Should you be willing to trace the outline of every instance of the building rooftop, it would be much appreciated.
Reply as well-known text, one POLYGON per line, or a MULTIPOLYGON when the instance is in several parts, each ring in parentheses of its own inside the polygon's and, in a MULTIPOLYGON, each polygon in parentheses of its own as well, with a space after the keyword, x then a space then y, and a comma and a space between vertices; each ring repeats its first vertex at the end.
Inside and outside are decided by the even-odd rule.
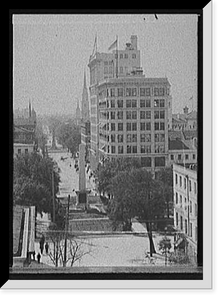
POLYGON ((34 129, 29 129, 22 127, 20 127, 16 125, 14 125, 14 132, 17 133, 23 133, 21 132, 26 133, 33 133, 34 131, 34 129))
POLYGON ((181 139, 182 139, 182 132, 180 131, 169 130, 168 132, 168 136, 170 140, 181 139))
POLYGON ((186 119, 197 119, 197 112, 195 111, 191 111, 193 112, 188 113, 186 117, 186 119))
POLYGON ((184 119, 179 118, 174 115, 172 115, 172 123, 185 124, 186 122, 186 120, 184 119))
POLYGON ((186 130, 188 131, 183 131, 184 138, 188 140, 189 139, 193 139, 191 138, 197 137, 197 130, 186 130))
POLYGON ((182 114, 183 113, 172 114, 172 119, 173 117, 174 121, 183 121, 181 122, 191 119, 197 119, 197 113, 196 111, 192 111, 186 114, 184 113, 182 114))
POLYGON ((31 119, 27 118, 22 118, 18 117, 20 118, 14 118, 14 124, 17 126, 25 126, 29 125, 30 127, 30 125, 35 126, 36 122, 36 120, 32 118, 31 119))
POLYGON ((186 171, 197 172, 197 164, 188 164, 178 163, 174 163, 173 166, 173 170, 177 170, 177 169, 181 170, 185 169, 186 171))
POLYGON ((112 83, 110 84, 124 82, 128 81, 131 82, 131 80, 134 84, 138 79, 141 83, 143 81, 152 84, 166 84, 170 86, 170 84, 167 78, 166 77, 162 77, 152 78, 134 75, 129 75, 129 76, 114 78, 108 78, 100 82, 100 85, 105 84, 107 84, 112 83))
POLYGON ((25 147, 32 146, 33 147, 35 143, 36 142, 30 143, 24 143, 26 142, 22 143, 16 143, 16 142, 12 144, 15 146, 20 147, 27 146, 25 147))
POLYGON ((189 149, 189 147, 187 147, 181 140, 175 139, 177 140, 169 140, 169 150, 178 150, 189 149))

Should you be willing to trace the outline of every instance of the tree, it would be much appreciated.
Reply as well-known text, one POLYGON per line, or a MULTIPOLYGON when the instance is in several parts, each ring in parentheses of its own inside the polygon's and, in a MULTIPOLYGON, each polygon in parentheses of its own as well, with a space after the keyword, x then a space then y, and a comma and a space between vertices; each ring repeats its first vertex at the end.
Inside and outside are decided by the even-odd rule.
POLYGON ((168 219, 170 216, 171 210, 173 206, 173 174, 172 169, 171 167, 167 167, 162 169, 157 172, 157 178, 162 184, 161 186, 163 195, 165 199, 166 205, 167 215, 168 219))
POLYGON ((165 203, 161 188, 161 182, 155 179, 151 173, 144 169, 134 170, 132 174, 134 186, 135 195, 134 199, 136 215, 140 221, 145 223, 150 243, 150 256, 156 252, 152 236, 153 226, 157 221, 161 215, 162 216, 165 209, 165 203))
POLYGON ((168 210, 168 217, 169 215, 169 210, 167 209, 169 202, 172 201, 172 169, 167 169, 157 173, 157 179, 154 179, 153 175, 145 169, 141 168, 139 160, 130 158, 124 158, 113 161, 105 160, 104 163, 99 165, 95 173, 96 181, 99 193, 110 193, 112 196, 108 204, 108 217, 112 220, 114 230, 122 223, 122 230, 131 230, 131 219, 137 217, 141 222, 145 223, 150 243, 150 257, 155 252, 155 248, 152 237, 153 225, 161 218, 165 215, 166 209, 168 210))
POLYGON ((124 224, 130 220, 134 217, 137 217, 141 222, 145 223, 148 235, 150 248, 150 256, 156 252, 152 237, 153 224, 156 222, 160 215, 162 215, 166 207, 164 198, 161 187, 161 182, 154 179, 152 174, 146 170, 141 168, 133 168, 132 170, 128 171, 119 172, 112 181, 111 190, 114 196, 110 202, 110 207, 108 211, 110 217, 114 222, 118 222, 122 221, 124 224))
POLYGON ((54 187, 55 195, 59 190, 59 183, 60 181, 59 170, 55 170, 56 164, 51 158, 47 157, 43 157, 39 154, 34 152, 35 153, 26 154, 17 156, 14 160, 13 192, 13 196, 14 204, 27 205, 34 205, 37 207, 37 211, 41 213, 44 212, 51 212, 52 202, 52 174, 54 177, 54 187))
POLYGON ((72 156, 76 155, 74 154, 79 151, 79 146, 81 142, 81 137, 80 128, 73 123, 69 122, 65 122, 67 123, 62 123, 57 129, 56 135, 59 143, 63 145, 63 147, 66 147, 72 154, 72 156))
POLYGON ((46 187, 46 186, 42 184, 37 181, 27 177, 23 176, 19 177, 14 180, 13 192, 13 196, 14 204, 29 206, 34 206, 36 207, 38 212, 42 213, 43 212, 50 212, 51 208, 50 201, 49 203, 50 196, 51 196, 49 191, 46 187))
POLYGON ((140 166, 139 160, 138 160, 134 158, 119 158, 113 161, 109 160, 105 160, 103 164, 99 164, 98 167, 95 172, 95 179, 97 184, 98 190, 100 194, 111 193, 111 181, 119 172, 124 171, 129 171, 133 169, 134 168, 139 168, 140 166))
POLYGON ((162 254, 166 255, 165 256, 165 265, 167 265, 167 255, 169 252, 171 248, 171 243, 170 239, 165 236, 165 237, 162 238, 159 243, 159 250, 161 250, 162 254))
POLYGON ((71 267, 73 266, 75 262, 80 261, 83 257, 83 256, 87 255, 91 253, 91 244, 84 241, 85 240, 75 238, 75 239, 70 235, 69 234, 67 246, 68 250, 65 258, 64 252, 65 244, 65 237, 66 233, 63 231, 58 230, 58 228, 54 226, 51 226, 50 229, 47 234, 47 238, 50 240, 50 244, 54 245, 53 246, 53 250, 50 246, 49 256, 55 267, 62 266, 66 266, 69 264, 70 268, 71 267))
POLYGON ((122 226, 122 231, 130 231, 132 223, 131 222, 131 218, 134 217, 134 213, 133 192, 131 188, 133 187, 132 182, 132 178, 127 171, 120 171, 116 176, 112 178, 110 187, 113 197, 109 202, 108 207, 108 214, 110 219, 112 220, 113 228, 115 231, 119 227, 120 223, 122 226))

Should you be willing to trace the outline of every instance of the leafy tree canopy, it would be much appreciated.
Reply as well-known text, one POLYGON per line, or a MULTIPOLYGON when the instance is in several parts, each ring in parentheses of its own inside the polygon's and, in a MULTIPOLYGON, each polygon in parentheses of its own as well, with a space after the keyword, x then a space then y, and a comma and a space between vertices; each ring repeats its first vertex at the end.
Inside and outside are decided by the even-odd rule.
POLYGON ((140 163, 138 159, 130 158, 119 158, 113 161, 107 160, 105 160, 103 164, 99 164, 97 169, 95 173, 95 178, 98 185, 98 189, 100 193, 110 192, 111 190, 111 180, 120 172, 125 171, 129 171, 135 168, 139 168, 140 167, 140 163))
POLYGON ((51 212, 52 202, 52 173, 54 177, 54 188, 55 194, 58 192, 60 179, 59 174, 59 169, 56 169, 57 165, 51 158, 47 157, 43 157, 37 153, 31 153, 17 156, 14 160, 13 179, 13 196, 14 204, 27 205, 35 205, 38 212, 51 212))
POLYGON ((74 156, 75 153, 78 152, 80 143, 81 143, 81 135, 80 128, 76 125, 75 124, 70 122, 65 122, 67 123, 63 123, 57 128, 56 135, 58 142, 70 150, 73 156, 74 156))

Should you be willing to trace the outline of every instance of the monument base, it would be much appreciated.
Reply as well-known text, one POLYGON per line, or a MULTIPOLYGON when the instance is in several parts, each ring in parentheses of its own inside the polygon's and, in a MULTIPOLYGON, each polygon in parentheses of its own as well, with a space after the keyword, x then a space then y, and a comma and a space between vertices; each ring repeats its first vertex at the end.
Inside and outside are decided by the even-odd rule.
POLYGON ((79 207, 83 207, 86 211, 88 208, 88 199, 87 195, 91 192, 87 190, 83 190, 85 191, 76 191, 77 197, 77 204, 79 207))

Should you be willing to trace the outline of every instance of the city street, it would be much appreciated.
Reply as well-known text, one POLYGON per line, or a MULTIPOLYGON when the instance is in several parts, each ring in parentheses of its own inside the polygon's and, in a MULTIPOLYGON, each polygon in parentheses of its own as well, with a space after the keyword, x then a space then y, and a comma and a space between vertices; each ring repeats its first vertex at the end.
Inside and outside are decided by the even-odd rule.
MULTIPOLYGON (((60 170, 60 177, 61 181, 59 187, 59 195, 62 196, 62 195, 67 196, 70 194, 72 196, 76 196, 75 190, 79 190, 79 171, 76 171, 75 166, 74 168, 75 162, 75 160, 71 157, 71 153, 65 151, 63 152, 51 152, 49 153, 49 157, 53 158, 57 163, 60 170), (62 157, 63 159, 60 158, 62 157)), ((95 185, 93 181, 93 178, 89 179, 89 176, 85 169, 86 175, 86 189, 91 190, 91 193, 94 194, 95 185)))
MULTIPOLYGON (((75 243, 79 245, 79 249, 77 255, 81 257, 74 262, 73 266, 88 267, 121 266, 137 266, 150 265, 163 266, 165 262, 164 256, 160 254, 158 244, 162 236, 154 232, 153 236, 155 246, 157 253, 153 255, 152 259, 146 255, 149 248, 149 239, 145 227, 134 219, 133 224, 133 234, 108 234, 110 235, 101 234, 84 236, 72 239, 71 243, 75 243)), ((61 181, 59 187, 59 191, 58 196, 62 196, 66 197, 70 194, 71 196, 76 197, 75 190, 79 190, 79 171, 76 171, 75 166, 75 159, 71 158, 71 153, 67 152, 66 150, 62 151, 61 146, 57 144, 60 151, 49 151, 49 155, 57 164, 60 171, 60 177, 61 181)), ((49 246, 49 254, 46 254, 45 249, 41 257, 41 262, 50 266, 55 266, 52 257, 54 250, 54 245, 52 241, 48 240, 49 246)), ((86 169, 86 188, 90 190, 92 195, 96 194, 94 180, 93 176, 89 179, 90 170, 87 174, 86 169)), ((40 252, 39 243, 37 240, 35 246, 35 250, 36 254, 40 252)), ((61 251, 64 252, 64 240, 61 240, 61 251)), ((67 250, 70 257, 70 241, 68 240, 67 250)), ((170 236, 171 242, 173 246, 173 236, 170 236)), ((71 260, 66 264, 70 267, 71 260)), ((60 261, 58 266, 62 266, 62 261, 60 261)))
POLYGON ((79 176, 74 167, 74 161, 71 157, 71 154, 65 151, 63 152, 49 152, 49 157, 53 158, 53 160, 57 163, 60 170, 60 179, 61 181, 59 187, 59 195, 69 196, 68 195, 68 194, 73 195, 75 195, 74 190, 78 190, 78 176, 79 176), (62 161, 61 157, 62 158, 64 159, 62 161))

